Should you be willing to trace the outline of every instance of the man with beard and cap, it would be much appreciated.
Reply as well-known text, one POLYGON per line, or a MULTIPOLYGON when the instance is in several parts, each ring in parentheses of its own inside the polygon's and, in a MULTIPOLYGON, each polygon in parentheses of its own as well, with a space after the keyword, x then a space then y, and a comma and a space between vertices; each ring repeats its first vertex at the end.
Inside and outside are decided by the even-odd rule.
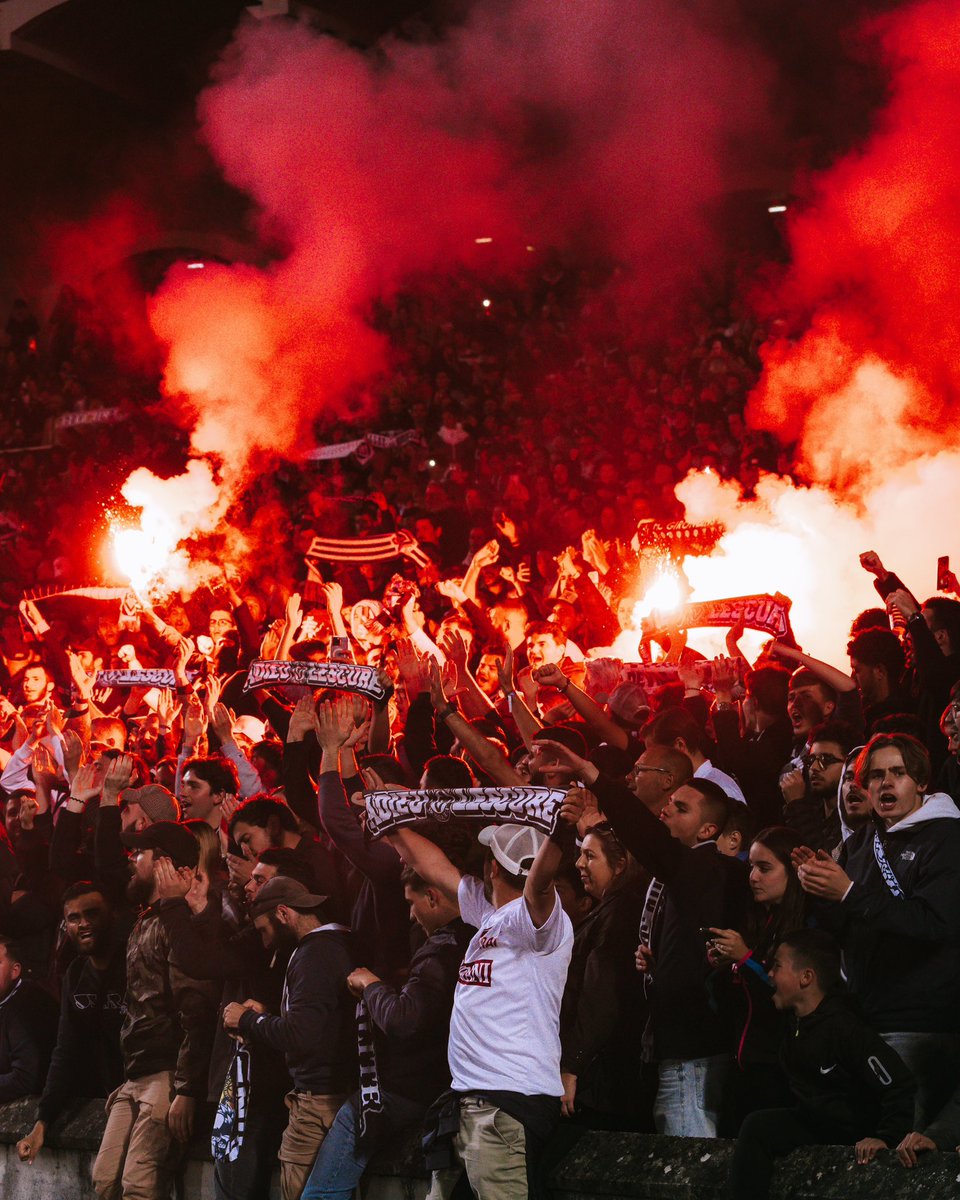
POLYGON ((76 953, 64 977, 57 1039, 37 1113, 37 1120, 30 1133, 17 1144, 20 1160, 31 1164, 44 1143, 46 1131, 68 1102, 77 1097, 106 1097, 123 1083, 123 1062, 120 1050, 120 1032, 125 1013, 126 976, 122 942, 112 908, 98 884, 84 880, 69 887, 63 897, 63 918, 67 936, 76 953))
POLYGON ((794 854, 802 887, 818 901, 814 912, 820 925, 835 933, 843 951, 846 974, 869 1022, 897 1052, 918 1081, 916 1129, 924 1129, 950 1097, 960 1068, 956 1015, 960 1001, 960 813, 950 798, 940 793, 927 794, 931 761, 923 744, 904 734, 877 734, 869 741, 858 762, 858 780, 867 787, 873 807, 872 819, 846 839, 837 863, 828 854, 801 847, 794 854))
POLYGON ((186 1144, 192 1133, 197 1100, 205 1097, 207 1070, 218 997, 217 985, 192 979, 182 970, 162 917, 157 865, 167 859, 185 880, 195 875, 199 858, 199 843, 184 826, 166 821, 153 823, 141 831, 124 835, 124 841, 133 851, 128 898, 142 908, 128 940, 126 1010, 120 1037, 125 1081, 108 1099, 108 1120, 92 1175, 96 1195, 114 1200, 118 1196, 165 1200, 169 1192, 170 1171, 176 1157, 174 1143, 186 1144))
POLYGON ((279 944, 295 947, 288 962, 279 1016, 270 1014, 256 1001, 227 1004, 223 1013, 224 1028, 257 1045, 266 1045, 283 1054, 294 1085, 286 1100, 289 1116, 279 1152, 282 1200, 299 1200, 318 1152, 357 1076, 357 1041, 354 1008, 346 982, 354 966, 349 929, 329 919, 333 908, 327 897, 313 894, 295 879, 278 875, 263 884, 250 906, 250 914, 261 933, 279 944))

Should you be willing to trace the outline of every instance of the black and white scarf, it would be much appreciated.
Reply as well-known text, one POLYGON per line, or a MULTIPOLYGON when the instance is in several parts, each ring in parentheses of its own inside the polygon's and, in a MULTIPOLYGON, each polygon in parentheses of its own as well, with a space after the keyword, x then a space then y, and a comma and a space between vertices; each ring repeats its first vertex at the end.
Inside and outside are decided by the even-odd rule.
POLYGON ((359 1066, 360 1070, 358 1144, 362 1145, 363 1141, 371 1132, 375 1117, 382 1112, 383 1103, 376 1057, 373 1025, 363 997, 358 1000, 356 1011, 359 1066))
POLYGON ((899 899, 905 896, 898 879, 888 861, 879 832, 875 832, 873 842, 873 851, 876 863, 886 885, 893 896, 899 899))
POLYGON ((250 664, 244 686, 244 692, 274 685, 293 685, 311 688, 330 688, 362 695, 376 702, 381 702, 389 696, 387 690, 381 682, 376 669, 366 665, 342 662, 309 662, 266 660, 256 660, 250 664))
POLYGON ((521 785, 509 787, 495 787, 373 791, 365 794, 366 830, 374 838, 401 827, 429 820, 444 823, 456 818, 483 821, 488 824, 513 824, 530 826, 548 835, 555 833, 561 807, 566 797, 566 789, 521 785))

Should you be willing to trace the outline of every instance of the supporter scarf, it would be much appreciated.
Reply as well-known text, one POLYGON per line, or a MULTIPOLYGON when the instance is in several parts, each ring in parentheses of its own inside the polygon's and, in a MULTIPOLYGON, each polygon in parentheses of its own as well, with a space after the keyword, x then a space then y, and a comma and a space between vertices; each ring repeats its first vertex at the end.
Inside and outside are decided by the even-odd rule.
POLYGON ((900 884, 894 872, 887 859, 879 832, 875 832, 873 842, 873 849, 875 860, 885 883, 892 895, 898 899, 904 898, 904 894, 900 884))
POLYGON ((771 595, 766 594, 689 603, 670 615, 668 625, 672 628, 686 629, 708 627, 733 627, 740 625, 769 634, 779 640, 786 640, 795 645, 789 618, 791 603, 789 598, 781 594, 771 595))
POLYGON ((112 407, 85 411, 64 413, 55 419, 54 426, 56 430, 86 425, 108 423, 115 423, 127 420, 129 416, 128 412, 119 407, 112 407))
POLYGON ((420 430, 395 430, 369 434, 361 439, 315 447, 304 456, 307 461, 323 461, 344 458, 354 454, 361 463, 367 463, 373 456, 374 451, 378 449, 398 448, 409 445, 425 446, 423 435, 420 430))
POLYGON ((337 562, 358 563, 387 560, 401 556, 407 557, 422 569, 428 565, 430 560, 411 533, 400 531, 387 534, 363 538, 348 538, 342 539, 315 537, 306 555, 308 564, 311 558, 337 562))
POLYGON ((356 1008, 356 1014, 358 1037, 358 1054, 360 1071, 358 1144, 362 1146, 365 1138, 370 1134, 374 1116, 382 1112, 383 1105, 375 1049, 373 1028, 365 1002, 361 996, 356 1008))
POLYGON ((211 1155, 214 1160, 232 1162, 237 1159, 244 1137, 250 1084, 251 1064, 249 1050, 238 1045, 227 1072, 215 1114, 211 1138, 211 1155))
POLYGON ((395 829, 427 820, 447 822, 454 818, 482 820, 489 824, 514 824, 531 826, 550 836, 555 830, 561 806, 566 796, 566 789, 519 785, 514 787, 493 787, 369 792, 365 794, 366 829, 374 839, 395 829))
MULTIPOLYGON (((95 688, 167 688, 174 689, 178 686, 175 672, 168 668, 139 668, 135 669, 110 669, 98 671, 95 681, 95 688)), ((192 681, 199 672, 188 671, 186 676, 192 681)))
POLYGON ((131 591, 130 587, 109 587, 63 586, 37 589, 24 593, 23 600, 36 602, 60 596, 72 596, 103 601, 118 600, 122 602, 127 598, 131 591))
MULTIPOLYGON (((639 944, 653 948, 654 927, 659 914, 660 905, 665 885, 663 881, 653 878, 650 883, 647 891, 641 916, 639 931, 639 944)), ((646 970, 642 977, 642 984, 645 998, 649 998, 653 980, 652 971, 646 970)))
POLYGON ((356 693, 367 697, 375 702, 382 702, 387 696, 387 691, 381 683, 375 668, 360 664, 337 662, 310 662, 257 660, 250 664, 244 686, 244 691, 275 685, 297 685, 312 688, 329 688, 356 693))

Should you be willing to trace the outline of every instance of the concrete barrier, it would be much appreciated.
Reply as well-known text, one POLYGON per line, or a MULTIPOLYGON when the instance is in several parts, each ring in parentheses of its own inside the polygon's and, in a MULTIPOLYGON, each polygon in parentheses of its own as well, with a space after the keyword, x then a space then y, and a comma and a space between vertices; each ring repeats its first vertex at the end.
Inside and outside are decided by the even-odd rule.
MULTIPOLYGON (((561 1161, 549 1178, 553 1200, 717 1200, 723 1190, 733 1143, 718 1140, 669 1138, 637 1134, 591 1132, 561 1161)), ((882 1152, 875 1163, 857 1167, 850 1147, 809 1147, 796 1151, 779 1165, 773 1188, 773 1200, 956 1200, 960 1194, 960 1158, 956 1153, 926 1155, 917 1169, 902 1169, 892 1152, 882 1152)), ((15 1144, 34 1123, 35 1101, 26 1100, 0 1106, 0 1195, 15 1200, 95 1200, 89 1174, 105 1123, 102 1102, 87 1102, 51 1129, 44 1149, 30 1168, 18 1161, 15 1144)), ((424 1200, 428 1183, 415 1138, 373 1161, 363 1188, 363 1200, 424 1200)), ((203 1200, 214 1195, 208 1140, 198 1138, 190 1148, 183 1178, 183 1195, 190 1200, 203 1200)), ((276 1177, 268 1200, 277 1200, 279 1193, 276 1177)))

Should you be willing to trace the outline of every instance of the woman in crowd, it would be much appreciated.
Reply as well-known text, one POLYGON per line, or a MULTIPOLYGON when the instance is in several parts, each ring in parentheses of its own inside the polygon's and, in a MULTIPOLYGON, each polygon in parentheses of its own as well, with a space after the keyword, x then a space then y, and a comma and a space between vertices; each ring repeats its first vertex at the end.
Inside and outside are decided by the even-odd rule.
POLYGON ((800 843, 795 831, 783 826, 772 826, 760 832, 752 841, 749 852, 751 903, 743 930, 710 928, 708 958, 718 968, 714 983, 716 1000, 730 1010, 734 1037, 733 1048, 739 1070, 732 1077, 725 1122, 727 1137, 735 1134, 746 1114, 757 1109, 791 1104, 787 1082, 779 1064, 779 1047, 783 1030, 783 1015, 774 1007, 772 986, 767 972, 775 947, 784 934, 805 926, 805 897, 790 856, 800 843))
POLYGON ((637 887, 638 867, 606 822, 594 825, 583 838, 577 865, 585 892, 595 904, 576 930, 572 958, 561 1009, 563 1114, 580 1126, 596 1128, 630 1128, 637 1109, 637 1080, 640 1068, 640 1042, 643 1026, 639 979, 634 960, 643 896, 637 887))

